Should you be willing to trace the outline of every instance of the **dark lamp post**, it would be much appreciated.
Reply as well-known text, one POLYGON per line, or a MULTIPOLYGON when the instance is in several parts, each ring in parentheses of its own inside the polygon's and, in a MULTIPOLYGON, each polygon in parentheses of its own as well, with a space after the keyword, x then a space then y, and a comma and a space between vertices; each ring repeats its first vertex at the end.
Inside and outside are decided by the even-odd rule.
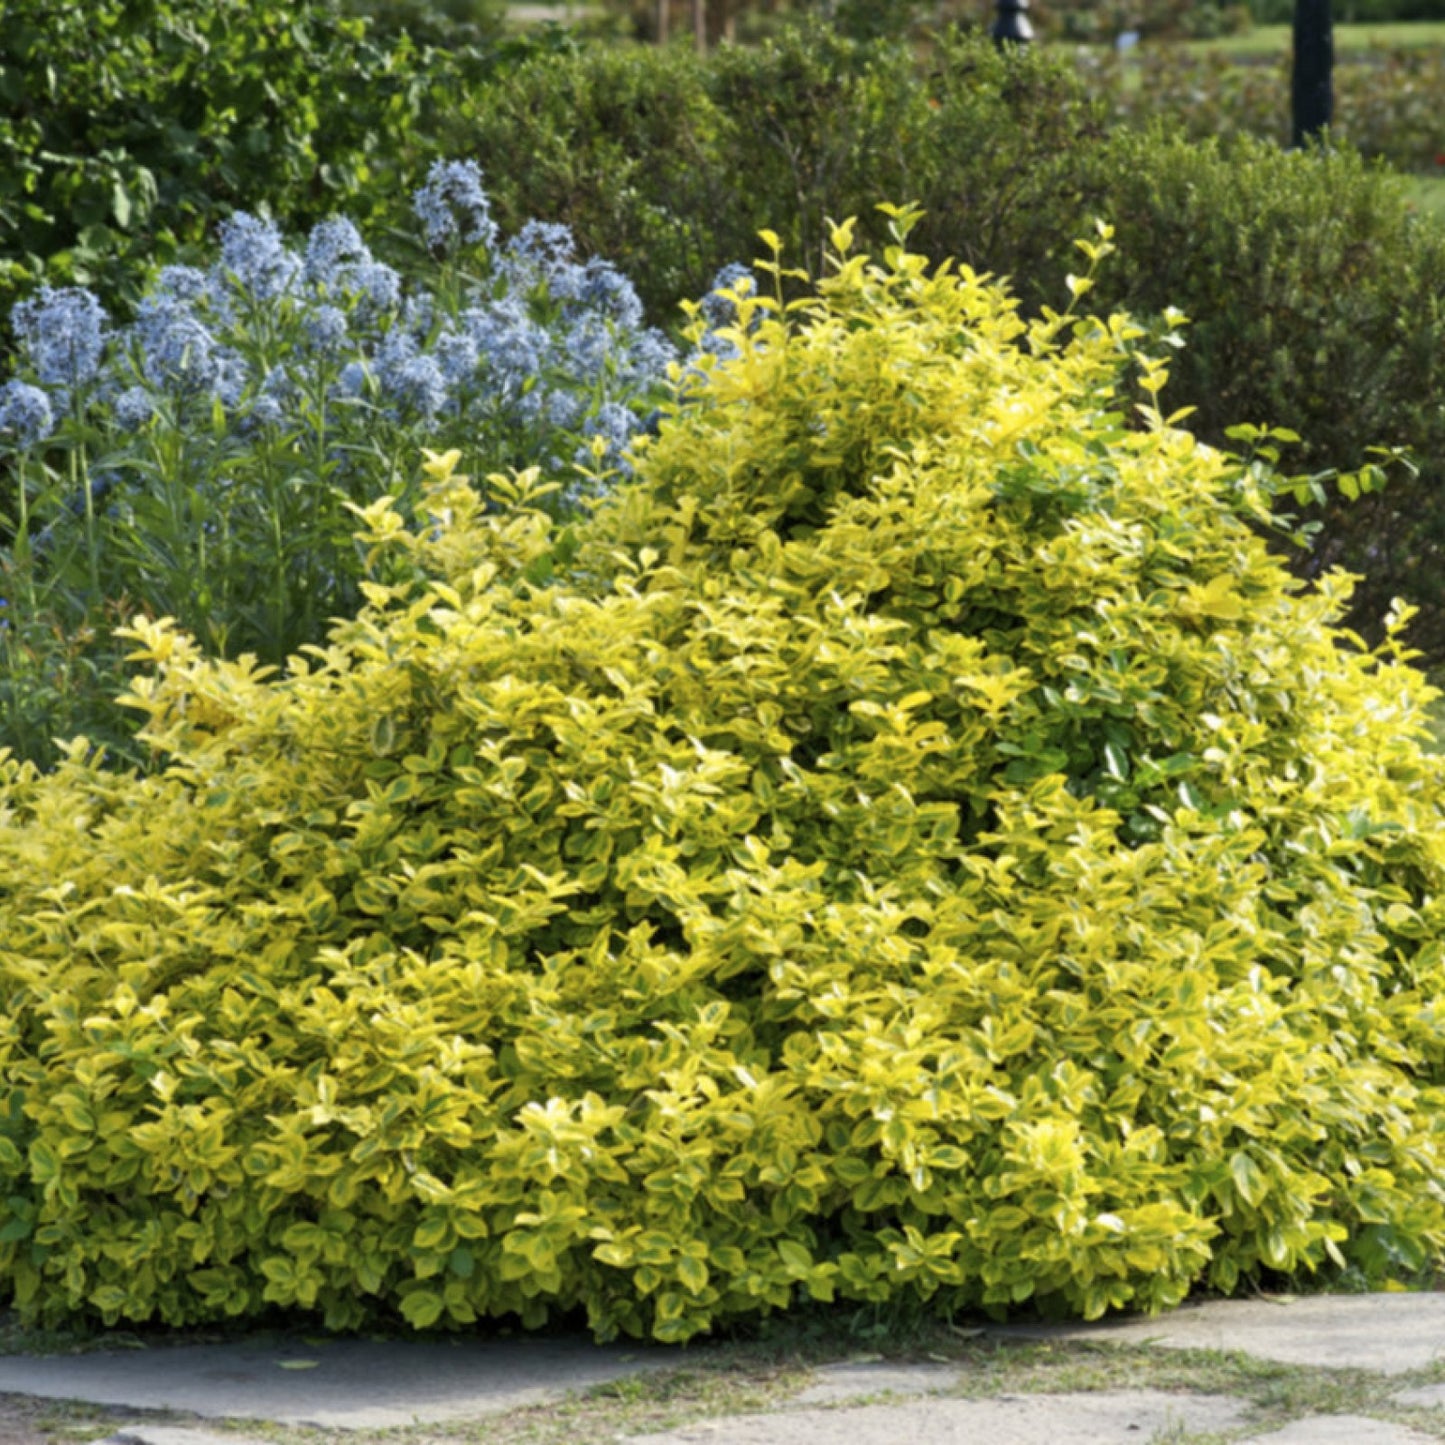
POLYGON ((1330 0, 1296 0, 1293 21, 1292 128, 1292 146, 1299 148, 1309 139, 1318 137, 1332 119, 1332 81, 1333 51, 1330 0))
POLYGON ((1028 44, 1035 36, 1026 14, 1029 8, 1029 0, 997 0, 996 6, 997 16, 990 30, 990 34, 997 46, 1028 44))

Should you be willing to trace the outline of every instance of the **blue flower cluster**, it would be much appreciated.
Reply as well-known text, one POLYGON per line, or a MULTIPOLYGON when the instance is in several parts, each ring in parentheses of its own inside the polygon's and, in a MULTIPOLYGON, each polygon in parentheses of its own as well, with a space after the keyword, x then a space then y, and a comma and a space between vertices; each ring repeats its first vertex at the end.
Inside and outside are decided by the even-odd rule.
POLYGON ((0 440, 8 440, 18 450, 24 450, 44 442, 54 429, 54 416, 49 395, 43 389, 19 380, 12 380, 0 388, 0 440))
POLYGON ((451 161, 434 163, 424 185, 415 194, 413 201, 414 211, 422 223, 428 245, 435 249, 446 249, 459 239, 463 242, 492 249, 497 239, 497 230, 484 189, 480 170, 473 162, 451 161))
POLYGON ((66 389, 85 386, 96 377, 105 345, 106 315, 96 296, 81 288, 70 287, 55 289, 44 285, 38 296, 14 306, 11 317, 14 330, 42 385, 66 389))
MULTIPOLYGON (((17 365, 0 377, 0 491, 19 503, 0 532, 0 571, 27 584, 0 601, 0 637, 73 637, 106 694, 126 646, 113 637, 114 618, 139 611, 175 618, 208 652, 232 657, 249 653, 276 667, 323 640, 334 618, 356 615, 370 577, 406 574, 407 559, 357 547, 357 511, 387 494, 411 521, 422 498, 420 450, 461 451, 463 472, 474 476, 538 466, 550 482, 548 507, 581 507, 628 472, 632 446, 677 391, 677 354, 666 336, 648 327, 632 283, 606 260, 582 258, 568 229, 536 221, 509 238, 498 233, 478 167, 464 160, 435 166, 413 198, 424 246, 405 277, 373 252, 353 221, 338 216, 290 238, 269 217, 239 213, 224 221, 206 263, 157 269, 132 317, 110 321, 93 295, 79 287, 45 288, 13 311, 17 365)), ((104 732, 128 738, 128 729, 105 711, 104 732)), ((9 723, 0 685, 0 734, 9 723)))
POLYGON ((273 223, 244 213, 238 213, 221 223, 219 272, 212 283, 227 282, 239 296, 254 302, 273 302, 291 293, 305 270, 303 262, 286 248, 282 236, 273 223))
POLYGON ((438 426, 431 439, 511 433, 509 462, 570 469, 570 460, 597 469, 594 439, 603 440, 603 468, 627 472, 625 452, 655 403, 677 353, 663 334, 644 326, 642 308, 631 282, 604 259, 579 260, 570 230, 533 221, 503 245, 491 214, 480 171, 472 161, 438 162, 414 197, 414 209, 433 254, 444 257, 460 243, 474 248, 475 267, 440 292, 405 287, 396 270, 376 259, 352 221, 336 217, 315 226, 298 252, 268 218, 238 212, 220 226, 218 256, 211 267, 169 266, 160 271, 131 324, 111 329, 96 298, 77 288, 44 291, 14 311, 24 377, 0 393, 0 445, 32 445, 47 434, 72 395, 83 395, 91 416, 131 435, 163 417, 227 418, 242 439, 263 432, 303 435, 316 409, 361 409, 371 423, 438 426))

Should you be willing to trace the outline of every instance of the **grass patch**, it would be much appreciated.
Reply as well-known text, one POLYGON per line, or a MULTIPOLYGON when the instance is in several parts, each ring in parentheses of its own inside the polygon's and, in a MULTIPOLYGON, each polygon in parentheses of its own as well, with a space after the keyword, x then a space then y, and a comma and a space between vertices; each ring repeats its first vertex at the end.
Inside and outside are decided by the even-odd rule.
POLYGON ((141 1421, 184 1425, 190 1419, 165 1412, 138 1411, 122 1407, 99 1406, 81 1402, 52 1400, 0 1392, 0 1445, 74 1445, 101 1440, 141 1421))
POLYGON ((571 26, 595 19, 605 13, 585 0, 530 0, 530 3, 514 3, 507 6, 506 22, 512 29, 524 29, 538 24, 553 23, 571 26))
MULTIPOLYGON (((1371 50, 1445 46, 1445 21, 1387 22, 1371 24, 1334 24, 1333 39, 1337 58, 1358 57, 1371 50)), ((1185 42, 1190 49, 1225 54, 1243 58, 1276 56, 1288 52, 1292 45, 1292 27, 1288 25, 1255 26, 1246 33, 1202 41, 1185 42)))

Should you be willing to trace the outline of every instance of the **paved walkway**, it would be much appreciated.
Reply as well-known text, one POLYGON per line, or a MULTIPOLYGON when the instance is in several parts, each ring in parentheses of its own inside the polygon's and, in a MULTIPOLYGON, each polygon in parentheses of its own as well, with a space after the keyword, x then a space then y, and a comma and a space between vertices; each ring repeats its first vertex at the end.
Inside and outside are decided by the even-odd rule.
MULTIPOLYGON (((891 1364, 877 1359, 815 1368, 785 1402, 762 1413, 723 1415, 657 1433, 612 1434, 635 1445, 978 1445, 1110 1445, 1209 1438, 1259 1445, 1418 1445, 1445 1439, 1445 1292, 1211 1302, 1154 1319, 1092 1325, 990 1329, 987 1335, 1037 1343, 1085 1340, 1153 1350, 1235 1351, 1263 1360, 1338 1372, 1339 1383, 1324 1411, 1258 1428, 1258 1405, 1230 1393, 1144 1388, 960 1397, 968 1366, 958 1363, 891 1364), (1349 1383, 1372 1382, 1365 1403, 1349 1397, 1349 1383)), ((594 1346, 585 1341, 524 1338, 443 1342, 275 1339, 60 1356, 0 1356, 0 1393, 176 1413, 168 1423, 111 1425, 98 1438, 116 1445, 260 1445, 243 1422, 342 1430, 359 1443, 378 1430, 486 1420, 622 1380, 645 1387, 647 1373, 705 1363, 708 1350, 594 1346)))

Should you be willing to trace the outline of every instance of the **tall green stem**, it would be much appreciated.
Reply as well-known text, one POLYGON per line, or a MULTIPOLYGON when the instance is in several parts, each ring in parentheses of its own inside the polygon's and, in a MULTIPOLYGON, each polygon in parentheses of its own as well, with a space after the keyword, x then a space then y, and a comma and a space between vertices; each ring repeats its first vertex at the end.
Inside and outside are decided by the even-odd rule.
POLYGON ((23 581, 28 619, 34 619, 37 603, 34 581, 34 571, 29 542, 29 503, 26 478, 28 455, 28 449, 17 457, 17 503, 18 509, 17 528, 12 549, 12 558, 18 558, 23 569, 23 581))
MULTIPOLYGON (((87 611, 100 603, 99 552, 94 501, 88 465, 86 446, 82 443, 70 450, 70 469, 72 486, 79 485, 83 490, 89 591, 87 611)), ((76 394, 72 400, 76 434, 83 436, 84 410, 82 399, 76 394)))

